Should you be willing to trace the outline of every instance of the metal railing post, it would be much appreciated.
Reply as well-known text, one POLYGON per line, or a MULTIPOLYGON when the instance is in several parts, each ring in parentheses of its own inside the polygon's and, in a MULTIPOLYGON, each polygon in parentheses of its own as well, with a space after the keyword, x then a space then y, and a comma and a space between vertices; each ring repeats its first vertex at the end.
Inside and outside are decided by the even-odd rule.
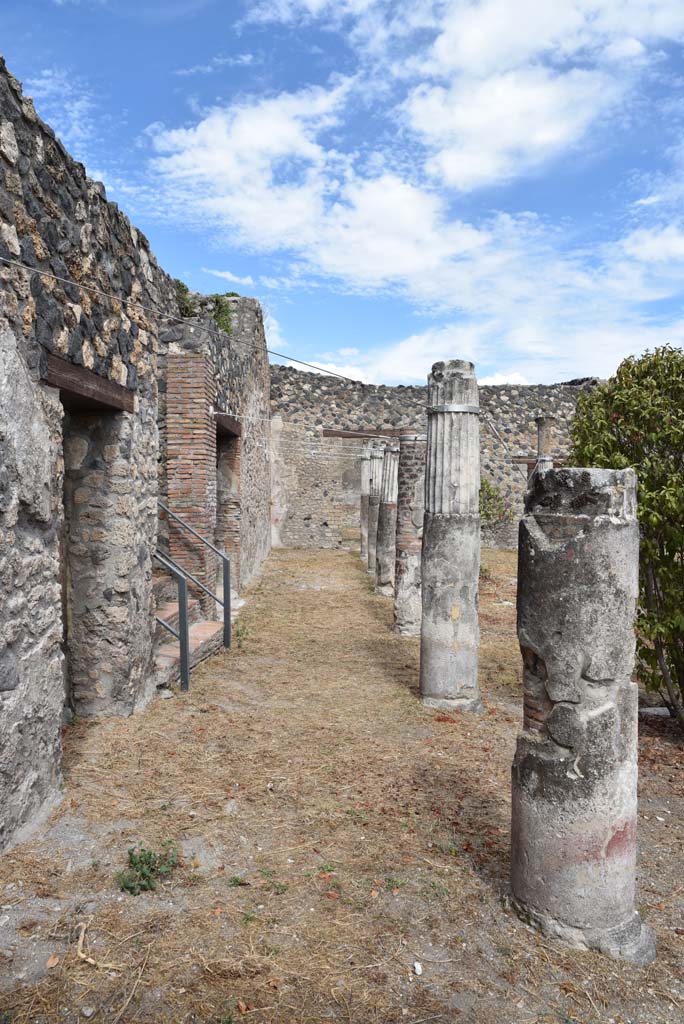
POLYGON ((178 589, 179 621, 180 665, 180 677, 181 681, 180 688, 182 692, 187 692, 189 689, 190 667, 189 633, 188 614, 188 596, 187 579, 179 575, 177 579, 178 589))
POLYGON ((230 648, 231 644, 231 575, 230 560, 226 557, 222 555, 223 581, 223 643, 225 648, 230 648))

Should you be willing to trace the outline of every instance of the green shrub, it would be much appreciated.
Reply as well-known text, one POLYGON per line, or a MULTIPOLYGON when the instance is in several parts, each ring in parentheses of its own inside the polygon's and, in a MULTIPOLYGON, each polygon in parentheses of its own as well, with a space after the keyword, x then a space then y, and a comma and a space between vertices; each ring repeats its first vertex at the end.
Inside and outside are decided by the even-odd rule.
POLYGON ((194 317, 196 313, 195 306, 191 297, 189 288, 185 283, 178 279, 174 279, 174 285, 176 297, 179 309, 180 316, 184 318, 190 318, 194 317))
POLYGON ((659 691, 684 725, 684 351, 666 345, 639 358, 631 357, 623 361, 614 377, 580 398, 572 428, 572 463, 579 465, 619 469, 633 467, 638 475, 638 514, 640 526, 640 595, 637 622, 637 652, 639 676, 648 688, 659 691))
POLYGON ((157 880, 166 878, 179 863, 179 852, 172 840, 168 840, 162 844, 162 852, 158 853, 141 846, 137 849, 133 847, 128 849, 128 868, 116 874, 116 880, 121 890, 136 896, 144 891, 156 890, 157 880))
POLYGON ((232 332, 231 307, 228 298, 237 293, 226 293, 225 295, 217 294, 210 296, 214 303, 213 319, 220 330, 230 336, 232 332))
POLYGON ((486 477, 482 477, 480 482, 479 509, 482 527, 489 529, 495 529, 514 518, 512 510, 499 488, 486 477))

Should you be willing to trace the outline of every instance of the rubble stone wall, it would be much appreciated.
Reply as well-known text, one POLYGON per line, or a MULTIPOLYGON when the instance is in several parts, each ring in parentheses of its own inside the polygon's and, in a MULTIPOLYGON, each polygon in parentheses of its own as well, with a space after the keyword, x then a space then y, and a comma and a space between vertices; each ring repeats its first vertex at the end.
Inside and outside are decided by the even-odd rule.
MULTIPOLYGON (((230 333, 219 330, 211 316, 211 300, 192 295, 202 327, 177 322, 162 332, 159 371, 160 487, 163 496, 169 497, 169 472, 191 447, 195 449, 196 463, 181 504, 173 509, 183 516, 208 539, 223 547, 228 539, 233 566, 233 584, 244 586, 255 576, 270 549, 271 479, 270 467, 269 394, 270 379, 262 312, 258 300, 234 296, 223 299, 230 309, 230 333), (226 413, 240 424, 239 457, 232 459, 239 476, 230 483, 223 478, 224 459, 217 468, 217 436, 210 422, 215 413, 226 413), (196 502, 191 479, 203 475, 201 502, 196 502), (190 403, 202 408, 202 423, 186 414, 190 403), (173 429, 167 429, 169 410, 173 413, 173 429), (198 450, 197 430, 204 455, 198 450), (173 396, 168 391, 172 384, 175 388, 173 396)), ((195 560, 196 551, 185 535, 178 537, 179 543, 191 545, 179 562, 193 571, 200 567, 195 560)), ((219 454, 224 446, 218 437, 219 454)))
MULTIPOLYGON (((367 385, 272 364, 271 375, 272 444, 273 448, 274 534, 284 546, 334 547, 348 542, 359 529, 360 472, 356 450, 363 442, 323 437, 323 429, 425 433, 427 387, 367 385)), ((565 384, 480 386, 482 474, 499 488, 514 513, 510 525, 487 539, 501 546, 514 546, 517 520, 522 511, 527 469, 512 460, 517 456, 534 456, 537 448, 537 429, 533 418, 542 410, 555 416, 553 455, 558 461, 566 457, 569 443, 569 428, 579 394, 596 383, 591 379, 565 384)))
POLYGON ((157 264, 146 239, 106 197, 103 186, 87 179, 83 166, 73 161, 50 128, 38 119, 30 99, 0 61, 0 258, 0 345, 2 364, 0 395, 0 570, 3 582, 0 597, 0 804, 3 808, 1 846, 56 793, 59 780, 60 731, 65 698, 82 715, 130 712, 142 698, 151 673, 153 622, 151 559, 156 540, 157 448, 156 410, 159 321, 152 309, 178 314, 173 283, 157 264), (90 379, 111 382, 130 394, 133 411, 90 411, 65 415, 63 388, 48 386, 48 356, 92 374, 90 379))

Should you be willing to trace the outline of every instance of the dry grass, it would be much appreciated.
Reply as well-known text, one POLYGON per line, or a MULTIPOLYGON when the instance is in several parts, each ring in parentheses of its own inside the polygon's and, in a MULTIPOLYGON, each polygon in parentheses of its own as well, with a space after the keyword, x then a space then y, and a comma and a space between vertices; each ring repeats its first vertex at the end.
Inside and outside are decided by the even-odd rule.
POLYGON ((645 915, 658 932, 659 960, 646 970, 565 948, 530 932, 503 908, 508 868, 509 774, 519 716, 519 656, 514 634, 515 560, 511 553, 487 552, 481 599, 483 715, 448 716, 423 709, 417 701, 418 644, 390 633, 391 601, 374 596, 357 557, 344 552, 275 552, 243 613, 240 648, 214 658, 194 673, 190 695, 157 702, 130 720, 76 724, 65 735, 66 793, 60 810, 38 839, 0 858, 0 915, 9 917, 0 953, 2 1023, 81 1021, 84 1007, 94 1021, 292 1024, 329 1021, 370 1024, 464 1021, 471 1024, 680 1022, 684 1017, 681 858, 682 752, 672 737, 651 731, 642 743, 642 899, 645 915), (156 848, 167 838, 179 843, 185 862, 158 891, 134 897, 117 891, 113 876, 125 863, 127 847, 137 842, 156 848), (412 972, 415 960, 424 965, 421 978, 412 972))

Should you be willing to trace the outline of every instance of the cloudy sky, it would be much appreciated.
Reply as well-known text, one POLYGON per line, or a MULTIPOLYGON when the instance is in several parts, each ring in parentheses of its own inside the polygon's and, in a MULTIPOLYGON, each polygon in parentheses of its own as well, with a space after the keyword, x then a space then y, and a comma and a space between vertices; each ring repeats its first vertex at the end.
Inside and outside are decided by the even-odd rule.
POLYGON ((447 357, 472 358, 483 381, 549 382, 612 372, 622 357, 667 342, 684 345, 684 0, 179 0, 1 0, 0 48, 42 115, 148 237, 164 268, 198 291, 233 290, 260 298, 268 315, 270 346, 368 382, 421 383, 434 360, 447 357))

